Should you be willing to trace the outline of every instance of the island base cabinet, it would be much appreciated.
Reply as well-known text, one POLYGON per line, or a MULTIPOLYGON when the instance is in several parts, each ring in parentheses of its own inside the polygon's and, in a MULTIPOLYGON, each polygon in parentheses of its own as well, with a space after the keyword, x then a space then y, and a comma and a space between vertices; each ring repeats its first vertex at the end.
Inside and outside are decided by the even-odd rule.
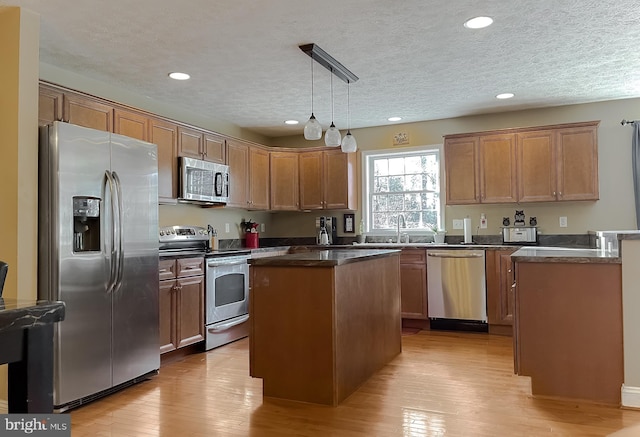
POLYGON ((580 400, 617 405, 621 403, 621 389, 623 381, 622 295, 621 264, 516 262, 515 337, 514 336, 516 371, 519 375, 530 376, 532 394, 538 396, 580 400))
POLYGON ((250 303, 250 316, 252 323, 250 338, 250 376, 263 378, 263 396, 336 406, 345 399, 372 375, 401 352, 401 340, 399 256, 392 256, 329 267, 252 266, 252 297, 250 303))

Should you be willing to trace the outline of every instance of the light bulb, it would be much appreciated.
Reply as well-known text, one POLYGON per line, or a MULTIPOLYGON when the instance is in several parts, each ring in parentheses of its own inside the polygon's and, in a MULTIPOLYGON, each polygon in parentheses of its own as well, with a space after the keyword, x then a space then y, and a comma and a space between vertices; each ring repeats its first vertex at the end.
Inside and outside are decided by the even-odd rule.
POLYGON ((342 152, 346 153, 350 153, 358 151, 357 150, 357 143, 355 137, 348 131, 347 133, 342 140, 341 148, 342 152))
POLYGON ((329 129, 325 132, 325 142, 326 146, 332 147, 336 147, 340 146, 341 142, 341 134, 339 130, 335 126, 333 122, 332 122, 329 129))
POLYGON ((322 136, 322 128, 320 124, 316 119, 313 113, 312 113, 309 119, 304 128, 304 138, 307 140, 319 140, 322 136))

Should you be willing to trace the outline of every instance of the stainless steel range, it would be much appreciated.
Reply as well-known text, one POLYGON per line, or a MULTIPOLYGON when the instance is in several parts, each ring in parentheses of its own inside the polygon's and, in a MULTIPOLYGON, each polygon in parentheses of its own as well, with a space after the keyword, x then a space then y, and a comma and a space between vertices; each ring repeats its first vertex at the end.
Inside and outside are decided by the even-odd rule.
POLYGON ((250 256, 250 252, 246 250, 210 250, 209 235, 206 228, 194 226, 170 226, 159 229, 160 257, 202 256, 206 258, 205 289, 205 351, 248 336, 249 332, 249 317, 248 310, 249 288, 249 269, 248 260, 250 256))

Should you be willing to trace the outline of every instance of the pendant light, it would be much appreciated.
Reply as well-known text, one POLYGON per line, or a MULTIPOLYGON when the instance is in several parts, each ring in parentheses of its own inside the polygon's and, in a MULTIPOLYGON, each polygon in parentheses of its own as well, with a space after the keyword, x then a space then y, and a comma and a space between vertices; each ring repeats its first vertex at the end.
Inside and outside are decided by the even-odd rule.
POLYGON ((313 112, 314 95, 313 97, 314 73, 313 75, 314 70, 313 65, 314 61, 311 55, 311 94, 312 112, 310 117, 304 128, 304 138, 307 140, 319 140, 322 136, 322 128, 320 124, 316 119, 313 112))
POLYGON ((342 152, 347 153, 357 152, 357 143, 355 137, 351 134, 350 129, 350 86, 349 88, 350 81, 347 81, 348 99, 347 111, 348 121, 348 129, 346 134, 342 140, 341 148, 342 152))
POLYGON ((329 128, 325 134, 325 145, 331 147, 336 147, 340 146, 341 142, 341 134, 339 130, 335 127, 334 122, 334 111, 333 88, 332 80, 333 78, 333 69, 331 69, 330 79, 331 99, 331 124, 329 128))

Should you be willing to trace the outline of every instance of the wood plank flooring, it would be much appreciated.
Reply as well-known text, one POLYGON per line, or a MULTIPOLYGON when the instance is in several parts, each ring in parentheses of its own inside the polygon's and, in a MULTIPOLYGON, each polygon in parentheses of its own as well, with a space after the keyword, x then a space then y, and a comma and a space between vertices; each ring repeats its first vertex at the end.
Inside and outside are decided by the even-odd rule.
POLYGON ((403 353, 370 379, 337 408, 262 398, 262 380, 249 377, 248 340, 244 339, 218 349, 189 356, 184 360, 164 366, 155 378, 72 411, 72 437, 217 436, 345 436, 408 436, 605 436, 618 430, 640 424, 640 411, 583 403, 531 398, 528 378, 513 375, 512 338, 486 334, 421 331, 413 335, 403 336, 403 353))

